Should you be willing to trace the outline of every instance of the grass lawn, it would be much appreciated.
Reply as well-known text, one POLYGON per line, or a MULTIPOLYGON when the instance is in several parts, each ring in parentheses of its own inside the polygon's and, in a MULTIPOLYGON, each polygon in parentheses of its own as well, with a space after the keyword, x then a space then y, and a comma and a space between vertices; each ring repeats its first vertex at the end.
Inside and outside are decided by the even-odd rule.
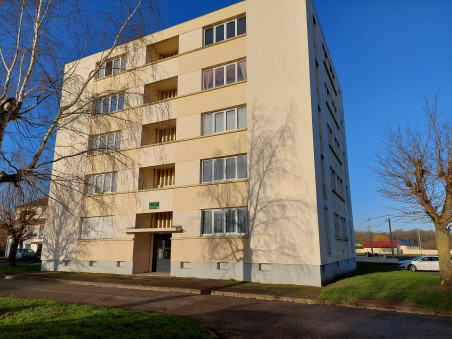
POLYGON ((440 288, 440 276, 425 273, 405 271, 398 270, 390 266, 379 264, 358 262, 356 271, 351 274, 346 276, 335 283, 323 288, 321 293, 319 299, 323 300, 340 301, 342 302, 347 301, 351 302, 355 301, 364 300, 372 301, 382 299, 393 304, 397 305, 402 302, 422 307, 428 309, 433 309, 439 311, 443 311, 452 312, 452 291, 440 288))
POLYGON ((146 337, 153 338, 211 338, 210 334, 201 326, 189 320, 165 314, 153 314, 125 311, 120 309, 60 303, 43 300, 33 300, 7 297, 9 298, 0 298, 0 337, 5 338, 23 337, 30 338, 56 337, 79 338, 142 338, 146 337))
POLYGON ((24 273, 33 272, 37 272, 41 270, 41 263, 34 263, 32 264, 28 264, 18 265, 14 267, 2 266, 0 266, 0 276, 24 273))

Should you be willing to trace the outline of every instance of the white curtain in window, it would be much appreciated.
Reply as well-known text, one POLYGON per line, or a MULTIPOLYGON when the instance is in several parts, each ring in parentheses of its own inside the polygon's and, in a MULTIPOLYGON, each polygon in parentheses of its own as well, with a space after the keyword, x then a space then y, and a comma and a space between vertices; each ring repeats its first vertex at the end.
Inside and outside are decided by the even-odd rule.
POLYGON ((208 211, 203 211, 203 228, 202 233, 205 234, 212 234, 212 211, 206 210, 208 211))
POLYGON ((238 74, 238 81, 245 80, 247 77, 247 69, 246 60, 243 60, 238 62, 239 71, 238 74))
POLYGON ((230 110, 226 112, 226 130, 231 130, 235 129, 235 119, 236 115, 235 110, 230 110))
POLYGON ((213 134, 213 114, 206 114, 204 115, 203 116, 202 127, 203 131, 203 135, 213 134))
POLYGON ((246 107, 241 107, 237 109, 237 129, 246 128, 247 124, 246 109, 246 107))
POLYGON ((215 116, 215 132, 220 132, 224 131, 224 113, 222 112, 220 113, 216 113, 215 116))
POLYGON ((247 176, 247 156, 245 155, 241 156, 238 156, 237 159, 237 178, 246 178, 247 176))

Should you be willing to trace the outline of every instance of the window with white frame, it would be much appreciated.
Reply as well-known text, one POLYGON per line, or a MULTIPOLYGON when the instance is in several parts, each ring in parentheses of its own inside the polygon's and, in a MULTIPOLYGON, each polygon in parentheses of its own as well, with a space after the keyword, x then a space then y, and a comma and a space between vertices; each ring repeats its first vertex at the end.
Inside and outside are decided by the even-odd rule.
POLYGON ((247 177, 247 155, 242 155, 238 156, 215 159, 202 160, 202 182, 222 181, 227 180, 239 179, 247 177))
POLYGON ((247 207, 243 207, 241 208, 234 208, 216 209, 202 210, 201 233, 203 235, 243 235, 247 234, 248 216, 247 207))
POLYGON ((86 192, 88 194, 103 193, 107 193, 116 192, 117 182, 117 172, 112 172, 106 173, 101 174, 91 175, 87 177, 86 192))
POLYGON ((110 75, 115 74, 122 72, 126 69, 126 59, 123 55, 123 57, 116 58, 105 62, 101 65, 99 70, 96 75, 96 79, 102 78, 110 75))
POLYGON ((238 36, 246 33, 246 17, 241 17, 212 27, 204 29, 204 47, 212 44, 218 42, 238 36))
POLYGON ((124 108, 124 98, 125 94, 124 93, 120 93, 118 94, 98 99, 95 103, 95 114, 105 114, 117 111, 125 109, 124 108))
POLYGON ((246 107, 238 107, 219 112, 204 114, 202 116, 202 134, 205 135, 226 131, 245 128, 247 127, 246 107))
POLYGON ((91 136, 91 150, 92 154, 96 154, 101 153, 112 151, 120 149, 121 139, 121 132, 117 130, 117 132, 99 135, 91 136))
POLYGON ((109 239, 113 238, 114 226, 114 216, 107 216, 105 217, 97 217, 83 218, 82 221, 80 236, 81 239, 109 239))
POLYGON ((247 76, 247 67, 246 60, 243 60, 209 69, 203 70, 203 89, 205 90, 241 81, 246 80, 247 76))

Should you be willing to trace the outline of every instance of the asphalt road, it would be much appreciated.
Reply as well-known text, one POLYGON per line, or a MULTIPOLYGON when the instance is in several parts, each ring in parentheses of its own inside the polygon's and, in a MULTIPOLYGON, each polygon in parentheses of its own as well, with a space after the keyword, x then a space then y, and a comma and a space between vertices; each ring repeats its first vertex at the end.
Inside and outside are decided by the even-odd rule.
POLYGON ((448 338, 452 337, 452 318, 414 315, 390 312, 327 306, 311 305, 227 297, 158 292, 74 285, 27 280, 8 280, 0 279, 0 296, 11 296, 46 299, 103 306, 118 307, 130 310, 153 312, 161 312, 181 316, 196 321, 221 336, 229 338, 236 337, 272 338, 299 337, 356 337, 448 338))

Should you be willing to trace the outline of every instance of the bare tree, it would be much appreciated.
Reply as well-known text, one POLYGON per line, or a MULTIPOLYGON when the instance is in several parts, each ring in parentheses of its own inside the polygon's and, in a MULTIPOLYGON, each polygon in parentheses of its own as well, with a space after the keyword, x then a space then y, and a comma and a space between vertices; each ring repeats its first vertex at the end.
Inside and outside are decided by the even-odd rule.
POLYGON ((77 1, 51 0, 28 1, 24 0, 8 0, 0 2, 0 171, 0 183, 13 183, 19 186, 22 181, 31 176, 49 179, 53 163, 65 157, 80 154, 74 151, 71 155, 53 156, 54 137, 57 131, 72 126, 71 122, 84 114, 91 114, 94 100, 92 96, 86 97, 87 88, 98 72, 113 55, 117 49, 124 48, 127 42, 141 37, 145 32, 143 27, 149 26, 149 18, 156 10, 155 2, 150 0, 119 1, 116 8, 110 3, 110 12, 89 13, 77 7, 77 1), (96 65, 84 76, 80 75, 79 68, 83 66, 83 58, 95 51, 103 51, 96 65), (18 164, 14 156, 18 149, 26 150, 27 160, 26 164, 18 164))
POLYGON ((450 229, 452 220, 452 125, 448 119, 438 113, 436 95, 432 106, 427 100, 425 110, 427 122, 423 129, 416 129, 407 128, 403 132, 400 127, 395 129, 389 128, 386 134, 383 148, 377 155, 377 162, 378 166, 376 172, 381 184, 379 191, 386 197, 402 205, 399 211, 402 215, 433 223, 435 227, 435 235, 439 258, 441 286, 452 287, 452 270, 450 250, 450 229))
POLYGON ((22 181, 20 185, 15 185, 11 183, 2 184, 0 192, 0 230, 5 231, 11 240, 11 244, 8 259, 8 266, 15 266, 16 253, 20 243, 26 240, 31 239, 34 235, 34 226, 43 220, 47 199, 42 197, 42 189, 39 189, 40 184, 35 182, 22 181))

